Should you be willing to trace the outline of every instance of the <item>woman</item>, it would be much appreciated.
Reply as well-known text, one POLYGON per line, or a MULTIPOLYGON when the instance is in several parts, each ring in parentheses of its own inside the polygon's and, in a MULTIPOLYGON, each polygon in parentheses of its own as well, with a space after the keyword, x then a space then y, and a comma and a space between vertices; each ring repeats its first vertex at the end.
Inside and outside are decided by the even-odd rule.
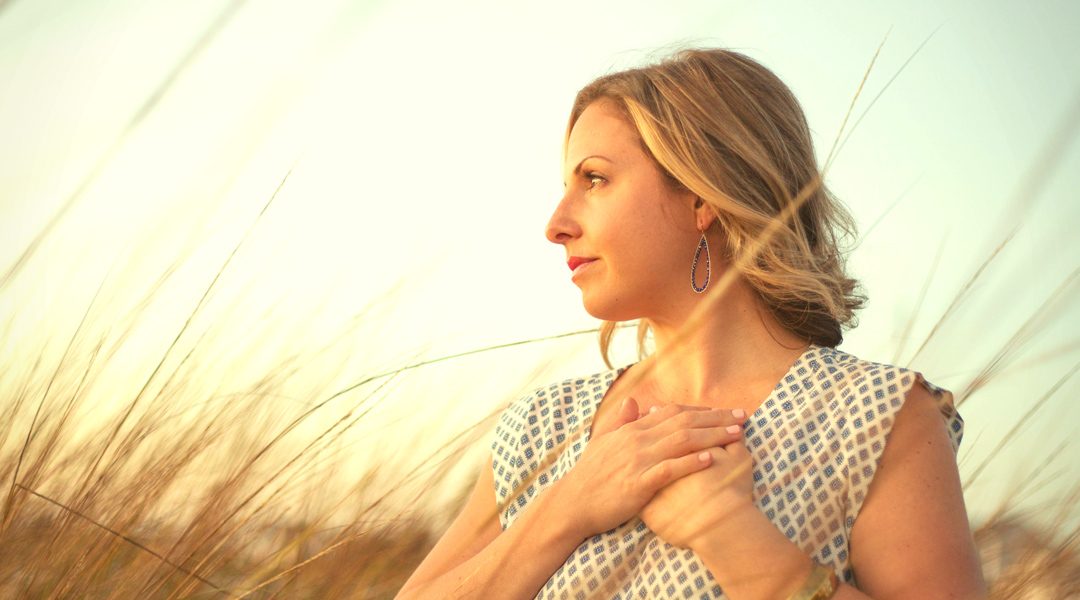
POLYGON ((603 321, 600 348, 609 370, 539 388, 508 406, 495 427, 491 468, 484 469, 465 508, 400 592, 399 597, 554 598, 877 598, 976 598, 986 593, 965 511, 955 458, 964 427, 950 394, 904 368, 864 361, 834 348, 864 300, 844 270, 837 234, 852 233, 851 219, 821 183, 805 118, 790 90, 770 71, 740 53, 716 49, 685 50, 657 64, 601 77, 577 93, 564 144, 564 194, 547 226, 547 239, 564 247, 587 312, 603 321), (606 355, 616 322, 639 319, 639 362, 615 370, 606 355), (647 331, 654 333, 655 352, 645 355, 647 331))

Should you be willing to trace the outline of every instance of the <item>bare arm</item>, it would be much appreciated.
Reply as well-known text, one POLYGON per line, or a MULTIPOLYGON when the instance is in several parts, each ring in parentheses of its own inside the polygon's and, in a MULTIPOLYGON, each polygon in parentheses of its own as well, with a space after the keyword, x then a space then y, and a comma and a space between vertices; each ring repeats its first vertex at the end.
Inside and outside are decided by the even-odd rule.
MULTIPOLYGON (((988 596, 967 519, 956 462, 942 415, 926 387, 915 384, 897 415, 868 494, 853 525, 850 542, 850 555, 858 587, 843 582, 830 600, 982 600, 988 596)), ((694 538, 692 548, 731 598, 783 598, 799 587, 811 572, 811 558, 749 501, 745 501, 703 535, 694 538)))
POLYGON ((583 540, 573 533, 564 519, 552 518, 557 512, 550 509, 560 488, 558 481, 530 502, 511 527, 503 531, 499 522, 494 495, 493 469, 488 465, 481 473, 465 507, 440 540, 395 597, 400 600, 419 598, 534 598, 544 584, 583 540))
POLYGON ((965 509, 957 465, 939 409, 925 387, 917 382, 911 389, 903 406, 898 413, 867 497, 852 529, 851 558, 860 589, 874 598, 946 598, 953 599, 986 598, 986 589, 965 509))
POLYGON ((631 399, 623 403, 611 425, 592 439, 574 467, 527 504, 513 526, 502 532, 497 515, 494 494, 494 468, 487 464, 461 513, 399 593, 398 599, 427 598, 533 598, 587 536, 610 529, 634 516, 654 494, 672 481, 709 466, 697 454, 702 449, 730 442, 740 433, 726 431, 725 427, 735 422, 729 411, 671 406, 639 419, 637 404, 631 399))

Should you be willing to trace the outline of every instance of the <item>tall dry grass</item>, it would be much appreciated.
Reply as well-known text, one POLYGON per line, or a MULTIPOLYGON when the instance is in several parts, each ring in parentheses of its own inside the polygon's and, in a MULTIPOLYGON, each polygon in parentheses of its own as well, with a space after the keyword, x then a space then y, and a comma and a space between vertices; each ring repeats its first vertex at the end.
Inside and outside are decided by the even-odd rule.
MULTIPOLYGON (((7 364, 0 381, 6 399, 0 438, 0 477, 6 483, 0 530, 0 597, 67 598, 287 597, 292 598, 391 597, 434 542, 440 519, 425 512, 426 497, 413 494, 411 502, 389 501, 394 490, 409 486, 429 492, 446 486, 451 467, 490 429, 490 415, 434 450, 419 463, 428 467, 402 471, 397 461, 370 461, 361 472, 343 472, 349 446, 342 444, 368 416, 382 391, 408 371, 513 344, 424 361, 365 377, 339 390, 313 390, 309 397, 283 403, 285 380, 357 331, 344 331, 323 348, 303 356, 286 356, 240 391, 225 390, 209 397, 194 384, 205 371, 213 341, 204 333, 185 345, 185 332, 202 305, 201 300, 147 378, 110 392, 124 403, 88 408, 110 412, 93 420, 77 419, 93 382, 127 334, 109 336, 114 320, 84 318, 55 366, 36 361, 24 373, 7 364)), ((422 431, 401 442, 403 447, 421 447, 422 431)), ((206 298, 229 263, 227 258, 202 297, 206 298)))
MULTIPOLYGON (((433 514, 427 507, 437 490, 455 489, 448 513, 457 512, 469 488, 449 475, 477 445, 486 446, 493 414, 465 427, 412 470, 402 471, 392 457, 370 461, 359 471, 349 466, 350 440, 380 402, 393 397, 394 383, 411 376, 422 377, 421 367, 460 359, 462 355, 411 363, 386 371, 350 375, 355 383, 340 389, 313 388, 299 398, 288 392, 287 380, 357 331, 350 328, 320 350, 285 356, 254 377, 208 393, 201 384, 216 363, 212 328, 198 332, 192 325, 247 236, 243 235, 149 373, 126 388, 109 389, 114 404, 90 404, 91 391, 176 269, 168 269, 147 286, 143 298, 126 314, 112 314, 92 300, 75 332, 44 331, 41 338, 67 336, 59 359, 39 348, 26 348, 23 362, 0 366, 0 483, 0 598, 392 598, 447 525, 446 514, 433 514)), ((1054 508, 1059 514, 1049 527, 1034 528, 1011 508, 1043 478, 1048 459, 1039 456, 993 516, 973 528, 996 599, 1080 597, 1078 538, 1076 510, 1077 488, 1054 508)), ((959 405, 984 391, 1042 330, 1035 326, 1051 317, 1061 296, 1075 301, 1075 271, 956 398, 959 405)), ((1077 117, 1072 114, 1035 162, 1025 193, 1056 167, 1054 158, 1075 135, 1077 117)), ((1007 250, 1008 236, 959 292, 938 323, 943 323, 967 300, 987 265, 1007 250)), ((5 273, 0 289, 4 294, 52 226, 53 220, 5 273)), ((1075 366, 1050 385, 1032 407, 1037 412, 1076 373, 1075 366)), ((966 440, 968 444, 996 444, 992 460, 1007 460, 1013 432, 1000 440, 966 440)), ((415 448, 425 435, 423 429, 400 441, 400 448, 415 448)), ((968 477, 965 488, 985 471, 982 464, 968 477)), ((76 191, 58 216, 78 197, 76 191)))
MULTIPOLYGON (((207 397, 192 385, 212 355, 203 349, 214 340, 201 335, 189 345, 171 345, 148 377, 112 394, 127 400, 89 426, 81 406, 101 369, 127 336, 108 334, 112 322, 101 317, 84 320, 57 364, 5 365, 0 381, 6 402, 0 432, 0 479, 5 483, 0 534, 0 598, 391 598, 440 535, 446 516, 429 514, 424 493, 412 496, 412 502, 388 502, 390 491, 401 485, 429 491, 461 484, 447 480, 453 466, 478 444, 486 445, 493 414, 467 427, 423 462, 431 468, 404 473, 391 461, 372 463, 360 472, 342 469, 348 447, 341 444, 367 416, 383 390, 429 364, 457 360, 455 355, 357 379, 357 384, 338 390, 318 390, 298 403, 281 402, 286 378, 321 355, 287 356, 241 390, 222 390, 221 397, 207 397), (343 483, 341 493, 331 493, 327 480, 343 483)), ((1035 530, 1010 511, 1009 498, 1021 498, 1040 477, 1039 465, 1032 465, 1031 473, 1002 505, 999 513, 974 529, 997 598, 1068 598, 1080 592, 1077 531, 1035 530)), ((990 383, 1018 345, 1014 339, 958 398, 968 398, 990 383)), ((1075 522, 1076 492, 1059 505, 1059 523, 1075 522)), ((1032 404, 1037 412, 1076 371, 1075 366, 1032 404)), ((999 442, 994 455, 1006 459, 1011 434, 999 442)), ((465 484, 450 512, 465 499, 465 484)), ((966 483, 980 476, 980 465, 966 483)))

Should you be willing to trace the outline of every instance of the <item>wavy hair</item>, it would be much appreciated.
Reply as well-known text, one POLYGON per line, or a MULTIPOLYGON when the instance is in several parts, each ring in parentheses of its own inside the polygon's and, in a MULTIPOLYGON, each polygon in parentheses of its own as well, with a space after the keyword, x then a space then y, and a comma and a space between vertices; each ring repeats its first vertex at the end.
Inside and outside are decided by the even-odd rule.
MULTIPOLYGON (((855 237, 855 224, 850 214, 822 183, 804 111, 788 87, 769 69, 741 53, 724 49, 683 49, 657 63, 600 76, 581 89, 575 97, 562 149, 565 158, 572 128, 584 110, 595 101, 608 99, 639 134, 641 146, 674 189, 688 189, 711 207, 728 243, 720 252, 732 262, 781 325, 810 342, 835 348, 842 340, 842 329, 856 326, 855 312, 867 302, 856 280, 847 276, 839 241, 846 236, 855 237)), ((608 353, 618 322, 605 320, 600 330, 600 351, 607 366, 612 368, 608 353)), ((644 318, 638 323, 638 355, 645 358, 644 343, 651 324, 644 318)))

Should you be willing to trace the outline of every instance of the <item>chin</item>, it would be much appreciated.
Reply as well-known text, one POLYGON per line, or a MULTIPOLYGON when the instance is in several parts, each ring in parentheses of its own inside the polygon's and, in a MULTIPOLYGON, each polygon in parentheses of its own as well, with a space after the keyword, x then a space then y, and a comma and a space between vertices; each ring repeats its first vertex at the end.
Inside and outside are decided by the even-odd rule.
POLYGON ((616 295, 608 293, 604 294, 590 294, 583 291, 583 305, 587 313, 600 320, 613 321, 630 321, 640 317, 639 311, 634 311, 624 302, 619 302, 616 295))

